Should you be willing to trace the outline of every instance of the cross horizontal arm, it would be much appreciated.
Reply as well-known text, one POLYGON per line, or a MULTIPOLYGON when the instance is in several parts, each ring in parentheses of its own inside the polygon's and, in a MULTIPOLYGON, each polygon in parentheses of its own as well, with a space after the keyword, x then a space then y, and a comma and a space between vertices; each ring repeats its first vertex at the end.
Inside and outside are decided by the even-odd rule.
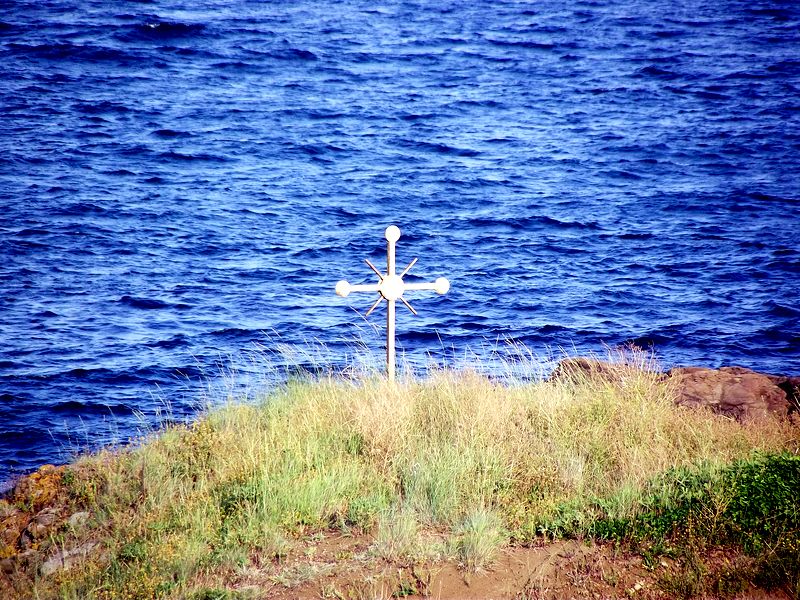
POLYGON ((353 285, 345 280, 340 280, 336 286, 336 294, 342 297, 347 297, 351 292, 356 291, 360 292, 365 291, 370 292, 375 291, 379 291, 380 287, 380 284, 361 284, 353 285))
POLYGON ((408 291, 409 290, 435 290, 435 283, 431 282, 426 283, 404 283, 404 289, 408 291))
POLYGON ((366 292, 379 291, 379 284, 358 284, 350 286, 350 291, 361 292, 366 292))
POLYGON ((450 286, 448 279, 442 277, 437 279, 435 282, 417 283, 404 283, 404 290, 408 291, 421 290, 431 290, 435 291, 439 294, 446 294, 450 286))

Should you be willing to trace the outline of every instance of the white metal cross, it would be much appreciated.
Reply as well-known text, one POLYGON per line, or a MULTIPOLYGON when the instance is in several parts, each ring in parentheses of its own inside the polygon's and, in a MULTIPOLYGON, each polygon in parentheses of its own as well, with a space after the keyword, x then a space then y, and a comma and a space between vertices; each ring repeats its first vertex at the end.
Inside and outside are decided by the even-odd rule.
POLYGON ((446 294, 451 286, 447 278, 441 277, 430 283, 404 283, 403 278, 411 269, 418 259, 414 258, 408 266, 398 275, 395 270, 395 245, 401 234, 400 230, 397 226, 391 225, 385 231, 385 237, 387 241, 387 273, 381 273, 367 258, 366 263, 375 273, 379 279, 378 283, 352 285, 345 280, 338 281, 335 290, 340 297, 346 297, 352 292, 378 292, 379 296, 364 316, 369 316, 383 300, 387 300, 387 322, 386 333, 387 337, 386 350, 387 374, 390 381, 394 381, 396 368, 395 363, 395 303, 398 299, 416 316, 416 311, 403 297, 404 291, 427 290, 432 290, 440 294, 446 294))

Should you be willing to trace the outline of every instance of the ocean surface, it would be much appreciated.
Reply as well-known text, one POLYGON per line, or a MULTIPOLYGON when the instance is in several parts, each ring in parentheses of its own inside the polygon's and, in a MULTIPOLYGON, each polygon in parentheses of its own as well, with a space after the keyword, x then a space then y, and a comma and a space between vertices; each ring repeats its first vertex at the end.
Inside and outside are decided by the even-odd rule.
POLYGON ((385 227, 399 225, 398 268, 419 256, 408 282, 448 277, 453 287, 445 297, 422 291, 407 295, 419 317, 398 306, 399 360, 419 364, 495 354, 523 345, 533 356, 602 353, 605 346, 631 343, 654 351, 662 365, 740 365, 771 373, 800 374, 800 3, 774 0, 465 1, 447 0, 198 0, 186 1, 0 0, 0 481, 81 450, 126 440, 167 420, 183 420, 216 395, 263 378, 261 372, 340 367, 382 359, 385 307, 364 318, 375 294, 333 295, 338 279, 370 284, 377 279, 363 261, 385 268, 385 227))

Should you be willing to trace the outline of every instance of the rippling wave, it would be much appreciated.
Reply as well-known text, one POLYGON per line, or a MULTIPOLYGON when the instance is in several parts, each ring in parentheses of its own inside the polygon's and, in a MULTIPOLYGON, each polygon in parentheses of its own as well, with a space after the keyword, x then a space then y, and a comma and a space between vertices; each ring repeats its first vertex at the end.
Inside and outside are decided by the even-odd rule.
POLYGON ((445 275, 453 282, 447 297, 414 295, 419 317, 400 311, 398 341, 408 361, 449 360, 514 338, 543 356, 561 347, 589 353, 622 342, 653 348, 664 364, 741 365, 765 371, 800 373, 800 125, 800 8, 777 0, 669 3, 641 0, 620 3, 501 0, 489 3, 418 0, 323 2, 307 0, 135 3, 10 0, 0 18, 0 127, 0 479, 86 447, 131 437, 164 419, 189 418, 202 398, 203 380, 220 376, 238 353, 260 343, 272 348, 297 348, 293 367, 348 360, 360 343, 381 354, 381 311, 364 320, 369 297, 336 298, 332 290, 336 280, 371 281, 363 260, 382 261, 384 227, 394 222, 402 228, 398 264, 420 257, 410 276, 426 280, 445 275))

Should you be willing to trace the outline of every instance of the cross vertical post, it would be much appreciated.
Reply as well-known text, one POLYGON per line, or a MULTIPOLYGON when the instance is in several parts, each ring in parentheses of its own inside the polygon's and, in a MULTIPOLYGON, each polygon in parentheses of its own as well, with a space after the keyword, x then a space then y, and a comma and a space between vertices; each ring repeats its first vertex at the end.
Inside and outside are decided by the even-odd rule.
MULTIPOLYGON (((387 333, 386 352, 387 374, 390 381, 394 380, 396 369, 395 359, 396 355, 395 347, 396 331, 396 321, 395 317, 396 301, 392 298, 387 298, 387 323, 386 327, 387 333)), ((385 230, 385 237, 387 241, 387 277, 392 277, 396 275, 395 245, 400 236, 400 232, 399 228, 390 226, 385 230)))
POLYGON ((364 262, 372 269, 379 279, 378 283, 351 285, 346 280, 342 280, 337 283, 335 290, 339 296, 346 297, 352 292, 378 292, 379 296, 364 316, 369 316, 383 300, 387 301, 386 353, 387 375, 390 382, 394 382, 396 373, 395 330, 396 301, 400 300, 415 316, 417 312, 403 297, 404 291, 432 290, 440 294, 446 294, 450 287, 450 282, 446 278, 441 277, 430 283, 420 283, 406 284, 403 279, 417 261, 417 257, 398 275, 396 271, 395 248, 401 234, 398 227, 391 225, 385 231, 385 238, 387 242, 387 270, 385 274, 380 272, 368 259, 364 262))

